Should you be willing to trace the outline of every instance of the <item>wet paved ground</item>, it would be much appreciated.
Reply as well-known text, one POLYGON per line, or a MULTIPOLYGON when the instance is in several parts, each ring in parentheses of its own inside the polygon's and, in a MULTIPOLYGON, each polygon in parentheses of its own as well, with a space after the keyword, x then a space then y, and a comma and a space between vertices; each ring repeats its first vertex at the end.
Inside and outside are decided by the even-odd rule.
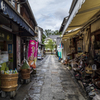
MULTIPOLYGON (((86 100, 81 94, 79 90, 78 85, 74 82, 72 77, 69 71, 64 69, 63 65, 57 61, 57 58, 53 55, 49 55, 44 59, 45 60, 40 63, 39 64, 36 70, 37 70, 37 72, 32 81, 29 89, 28 89, 26 94, 23 100, 81 100, 86 100)), ((19 100, 22 100, 22 99, 19 98, 19 100)))

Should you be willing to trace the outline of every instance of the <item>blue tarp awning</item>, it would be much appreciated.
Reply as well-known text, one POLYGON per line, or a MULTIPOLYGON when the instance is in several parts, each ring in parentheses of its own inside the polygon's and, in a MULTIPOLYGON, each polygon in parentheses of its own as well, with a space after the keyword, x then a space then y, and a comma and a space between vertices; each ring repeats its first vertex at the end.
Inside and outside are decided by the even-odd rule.
POLYGON ((34 36, 35 34, 31 27, 27 24, 21 16, 15 11, 14 10, 12 7, 10 7, 8 3, 4 0, 0 0, 0 8, 3 12, 4 15, 6 15, 11 19, 22 27, 26 29, 30 34, 34 36))

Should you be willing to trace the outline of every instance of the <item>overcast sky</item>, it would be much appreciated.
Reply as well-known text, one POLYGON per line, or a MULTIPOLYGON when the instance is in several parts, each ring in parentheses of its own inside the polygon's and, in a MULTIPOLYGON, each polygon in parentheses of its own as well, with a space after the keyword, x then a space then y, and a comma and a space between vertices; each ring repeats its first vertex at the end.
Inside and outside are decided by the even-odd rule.
POLYGON ((38 26, 44 29, 44 30, 47 29, 55 30, 59 30, 64 17, 68 16, 68 14, 72 1, 73 0, 28 0, 32 9, 34 15, 37 22, 38 26))

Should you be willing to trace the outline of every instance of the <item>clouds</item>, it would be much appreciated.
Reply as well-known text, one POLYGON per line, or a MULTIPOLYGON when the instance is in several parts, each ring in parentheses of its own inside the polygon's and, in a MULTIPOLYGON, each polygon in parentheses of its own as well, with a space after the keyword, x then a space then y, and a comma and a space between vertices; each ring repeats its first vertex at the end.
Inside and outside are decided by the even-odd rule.
POLYGON ((72 0, 29 0, 29 2, 31 6, 33 13, 38 24, 38 26, 42 27, 44 30, 47 29, 55 30, 59 30, 60 27, 64 17, 68 16, 68 13, 72 0))

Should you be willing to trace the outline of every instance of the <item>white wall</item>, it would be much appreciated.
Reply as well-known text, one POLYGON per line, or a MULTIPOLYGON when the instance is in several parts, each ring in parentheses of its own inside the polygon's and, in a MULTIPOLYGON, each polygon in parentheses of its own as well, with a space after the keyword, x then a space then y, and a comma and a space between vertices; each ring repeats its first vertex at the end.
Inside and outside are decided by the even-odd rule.
MULTIPOLYGON (((41 35, 42 34, 40 28, 38 27, 36 27, 38 31, 38 42, 41 43, 42 42, 41 39, 42 38, 41 35)), ((41 53, 41 46, 39 45, 38 49, 38 53, 41 53)))
POLYGON ((38 42, 41 43, 42 42, 41 39, 42 38, 41 35, 42 34, 39 28, 38 33, 38 42))

